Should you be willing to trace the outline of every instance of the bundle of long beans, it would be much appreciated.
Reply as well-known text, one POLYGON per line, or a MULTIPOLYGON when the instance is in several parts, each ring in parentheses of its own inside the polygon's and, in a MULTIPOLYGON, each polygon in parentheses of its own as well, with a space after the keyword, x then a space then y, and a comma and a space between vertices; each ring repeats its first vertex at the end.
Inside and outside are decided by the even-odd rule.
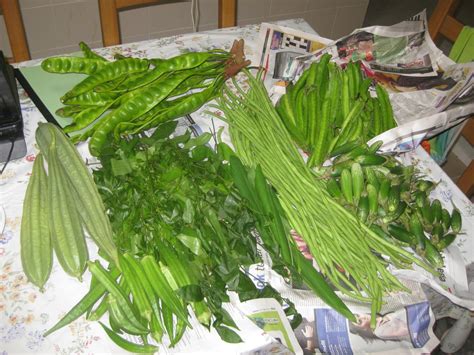
POLYGON ((253 166, 260 165, 265 175, 277 191, 281 204, 291 225, 303 238, 307 244, 322 273, 342 292, 359 301, 372 302, 372 315, 380 310, 384 292, 407 290, 386 268, 388 263, 405 268, 410 267, 413 262, 434 273, 432 268, 406 251, 379 237, 333 200, 327 192, 323 181, 316 176, 306 165, 285 128, 271 102, 259 74, 256 79, 246 70, 250 89, 245 93, 234 80, 237 95, 227 86, 219 99, 217 107, 224 113, 224 119, 229 125, 230 135, 237 154, 246 165, 253 166))

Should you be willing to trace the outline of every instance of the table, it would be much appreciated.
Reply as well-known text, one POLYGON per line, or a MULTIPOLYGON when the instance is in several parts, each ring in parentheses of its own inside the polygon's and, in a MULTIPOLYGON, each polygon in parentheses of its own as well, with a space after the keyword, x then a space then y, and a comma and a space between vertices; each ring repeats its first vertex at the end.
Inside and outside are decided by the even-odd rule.
MULTIPOLYGON (((118 353, 124 351, 112 343, 97 323, 89 322, 82 318, 63 329, 43 339, 42 333, 49 328, 76 303, 84 295, 88 288, 88 273, 84 274, 86 280, 82 283, 67 276, 56 263, 43 293, 27 282, 21 268, 19 239, 23 199, 37 150, 35 143, 34 134, 37 124, 44 119, 38 110, 22 89, 20 91, 21 108, 25 124, 24 131, 28 150, 26 157, 9 163, 3 175, 0 176, 0 216, 5 215, 5 225, 0 236, 0 353, 58 353, 63 354, 80 353, 118 353)), ((230 48, 234 38, 244 38, 246 42, 245 52, 249 58, 258 53, 257 40, 259 25, 249 26, 181 35, 105 48, 97 49, 98 53, 110 59, 117 53, 139 57, 167 57, 191 50, 197 51, 215 48, 230 48)), ((465 230, 472 235, 474 210, 471 203, 430 157, 419 147, 413 152, 406 154, 404 159, 415 162, 418 168, 433 179, 440 182, 436 195, 443 203, 452 200, 462 211, 465 224, 465 230)), ((466 265, 474 261, 473 248, 474 239, 466 235, 459 237, 456 243, 461 247, 462 256, 466 265)), ((308 32, 314 32, 303 19, 281 21, 282 25, 308 32)), ((236 353, 245 350, 245 344, 240 347, 236 346, 227 348, 216 346, 215 353, 222 353, 224 348, 229 353, 236 353)), ((207 130, 208 124, 205 117, 198 115, 194 119, 203 130, 207 130)), ((262 344, 268 344, 268 339, 258 331, 248 336, 262 339, 262 344)), ((40 59, 18 64, 22 66, 39 65, 40 59)), ((92 259, 96 256, 92 244, 89 244, 92 259)))

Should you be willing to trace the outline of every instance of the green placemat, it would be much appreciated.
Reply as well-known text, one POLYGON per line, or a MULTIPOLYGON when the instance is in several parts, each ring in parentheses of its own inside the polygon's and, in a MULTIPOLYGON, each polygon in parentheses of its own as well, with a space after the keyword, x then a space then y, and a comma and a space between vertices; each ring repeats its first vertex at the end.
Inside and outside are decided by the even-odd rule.
POLYGON ((46 72, 39 66, 34 66, 32 67, 21 67, 19 70, 31 88, 24 87, 34 102, 38 107, 44 116, 48 119, 47 114, 49 113, 57 122, 62 127, 64 127, 70 123, 72 119, 60 117, 55 114, 56 110, 64 105, 60 102, 60 97, 87 76, 83 74, 74 74, 70 73, 66 74, 55 74, 46 72), (48 112, 44 112, 45 108, 48 112), (40 106, 42 102, 43 107, 40 106))

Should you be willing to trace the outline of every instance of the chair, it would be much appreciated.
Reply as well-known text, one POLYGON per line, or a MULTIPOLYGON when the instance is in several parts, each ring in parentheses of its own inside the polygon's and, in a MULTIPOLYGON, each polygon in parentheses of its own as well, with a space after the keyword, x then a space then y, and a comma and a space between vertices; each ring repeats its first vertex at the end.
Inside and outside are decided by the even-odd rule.
MULTIPOLYGON (((99 5, 101 25, 103 41, 103 46, 109 46, 116 45, 121 43, 119 18, 118 15, 118 11, 128 9, 133 7, 149 5, 159 3, 159 0, 99 0, 99 5)), ((219 28, 236 26, 236 0, 219 0, 218 13, 218 24, 219 28)))
MULTIPOLYGON (((464 25, 453 17, 454 14, 460 2, 459 0, 438 0, 437 4, 429 20, 428 27, 429 32, 434 42, 437 42, 442 36, 455 43, 462 32, 464 34, 472 35, 473 30, 468 28, 464 29, 464 25)), ((474 145, 474 118, 471 117, 458 127, 454 127, 449 130, 454 130, 450 133, 452 142, 461 135, 472 145, 474 145)), ((458 187, 470 198, 474 192, 474 164, 472 160, 457 182, 458 187)), ((473 61, 472 53, 468 48, 472 47, 468 39, 462 38, 467 42, 460 46, 454 45, 450 55, 451 59, 461 62, 473 61), (464 47, 466 50, 463 54, 464 47)), ((453 145, 448 143, 448 147, 453 145)), ((448 134, 448 131, 442 134, 448 134)), ((472 41, 472 37, 469 39, 472 41)))
POLYGON ((8 35, 10 45, 13 57, 11 61, 14 62, 29 60, 30 56, 21 14, 18 0, 0 0, 0 8, 3 14, 4 19, 8 35))

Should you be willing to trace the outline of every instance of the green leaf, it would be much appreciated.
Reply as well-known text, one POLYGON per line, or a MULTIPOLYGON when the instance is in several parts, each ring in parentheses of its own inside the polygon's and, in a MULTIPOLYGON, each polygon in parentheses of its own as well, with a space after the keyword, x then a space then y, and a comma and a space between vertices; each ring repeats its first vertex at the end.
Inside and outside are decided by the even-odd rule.
POLYGON ((118 176, 130 174, 133 170, 131 165, 129 161, 126 159, 120 159, 120 160, 111 158, 113 159, 110 160, 111 165, 112 173, 114 176, 118 176))
POLYGON ((223 308, 222 307, 219 311, 220 315, 222 318, 221 320, 222 324, 223 324, 236 329, 239 329, 232 318, 227 311, 223 308))
POLYGON ((230 161, 230 157, 235 155, 235 153, 230 146, 224 143, 219 143, 217 146, 217 152, 219 157, 221 161, 225 161, 229 162, 230 161))
POLYGON ((200 286, 193 284, 189 285, 187 285, 182 287, 178 289, 178 293, 182 298, 184 300, 189 303, 194 302, 199 302, 203 300, 204 296, 200 287, 200 286))
POLYGON ((220 325, 214 327, 223 341, 230 343, 238 343, 242 342, 242 340, 240 336, 235 332, 226 326, 220 325))
POLYGON ((176 129, 178 123, 177 119, 173 121, 168 121, 161 124, 157 127, 155 131, 150 138, 158 140, 168 138, 176 129))
POLYGON ((167 171, 161 175, 161 181, 167 183, 175 180, 183 176, 183 171, 180 167, 172 166, 174 167, 169 167, 167 171))
POLYGON ((197 147, 198 146, 207 144, 212 137, 212 134, 208 132, 206 132, 197 137, 189 140, 189 141, 185 143, 183 148, 185 149, 189 149, 193 147, 197 147))
POLYGON ((201 245, 201 241, 198 238, 183 234, 179 234, 176 238, 180 240, 192 253, 198 256, 205 255, 205 253, 201 245))
POLYGON ((185 206, 182 218, 184 222, 189 224, 193 223, 194 219, 194 213, 195 213, 193 205, 190 199, 188 197, 185 201, 185 206))

